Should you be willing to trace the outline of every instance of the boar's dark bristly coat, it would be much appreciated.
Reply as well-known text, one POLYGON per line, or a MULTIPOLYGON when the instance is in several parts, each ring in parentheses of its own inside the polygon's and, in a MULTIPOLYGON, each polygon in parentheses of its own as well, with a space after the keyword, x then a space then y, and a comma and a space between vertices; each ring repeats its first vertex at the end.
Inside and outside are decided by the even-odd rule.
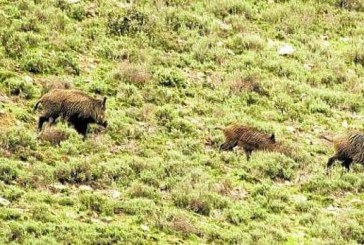
POLYGON ((224 143, 220 145, 220 150, 231 151, 236 146, 241 147, 244 151, 247 157, 248 162, 251 155, 254 150, 277 151, 285 154, 289 152, 280 143, 276 142, 274 134, 267 134, 260 131, 254 128, 245 125, 239 124, 232 124, 221 130, 223 130, 224 135, 225 139, 224 143))
POLYGON ((345 134, 340 134, 336 136, 331 139, 324 137, 323 138, 333 143, 335 151, 335 154, 331 157, 329 159, 327 163, 327 170, 330 170, 336 160, 340 161, 344 167, 348 170, 350 170, 350 165, 354 162, 360 163, 364 165, 364 133, 356 131, 352 131, 345 134))
POLYGON ((48 121, 51 126, 57 118, 61 117, 73 125, 77 132, 86 137, 86 134, 89 123, 96 123, 105 127, 107 126, 107 121, 105 120, 106 96, 101 100, 92 97, 79 90, 53 89, 42 96, 36 104, 33 110, 36 110, 40 104, 42 105, 43 113, 39 118, 38 125, 38 131, 41 131, 44 123, 48 121))

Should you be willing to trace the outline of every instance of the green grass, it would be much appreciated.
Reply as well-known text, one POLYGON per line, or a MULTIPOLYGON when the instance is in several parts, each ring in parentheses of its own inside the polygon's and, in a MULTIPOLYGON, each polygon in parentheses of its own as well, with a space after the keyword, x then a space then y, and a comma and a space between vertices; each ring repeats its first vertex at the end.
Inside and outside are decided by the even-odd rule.
POLYGON ((364 33, 364 6, 360 0, 286 1, 227 1, 185 0, 125 1, 12 1, 2 0, 0 7, 0 243, 47 244, 175 243, 298 244, 364 244, 364 194, 363 167, 356 163, 348 174, 338 165, 329 177, 324 172, 327 159, 334 153, 330 145, 319 139, 320 134, 344 131, 348 128, 361 130, 364 110, 364 55, 362 38, 364 33), (89 138, 85 141, 62 121, 55 126, 68 136, 59 147, 37 137, 36 130, 37 113, 32 112, 37 99, 49 89, 71 86, 96 96, 107 96, 107 113, 109 127, 103 131, 94 126, 90 127, 89 138), (286 156, 278 153, 254 152, 249 163, 243 153, 217 152, 224 136, 214 127, 227 125, 232 122, 246 123, 267 132, 274 132, 278 141, 294 149, 294 155, 286 156), (293 46, 296 52, 287 56, 278 56, 278 49, 285 44, 293 46))

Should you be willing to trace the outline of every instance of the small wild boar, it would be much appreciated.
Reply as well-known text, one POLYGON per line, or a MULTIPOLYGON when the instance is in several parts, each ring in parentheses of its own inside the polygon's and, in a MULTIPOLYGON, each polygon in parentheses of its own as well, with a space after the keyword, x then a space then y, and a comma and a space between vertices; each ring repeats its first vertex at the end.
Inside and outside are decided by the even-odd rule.
POLYGON ((85 137, 89 123, 96 123, 104 127, 107 127, 107 121, 105 120, 106 96, 101 100, 92 97, 79 90, 57 89, 53 89, 41 97, 34 107, 34 112, 42 104, 43 114, 39 117, 38 126, 38 132, 42 130, 43 124, 48 121, 50 125, 54 124, 55 120, 60 117, 64 119, 74 126, 77 132, 85 137))
POLYGON ((224 143, 220 145, 220 150, 231 151, 236 146, 241 147, 244 151, 247 157, 248 162, 251 155, 254 150, 260 150, 275 151, 282 152, 283 148, 280 143, 276 142, 274 134, 268 134, 261 132, 254 128, 245 125, 239 124, 232 124, 221 130, 224 134, 225 139, 224 143))
POLYGON ((331 157, 329 159, 327 163, 327 171, 329 171, 333 165, 337 160, 341 162, 344 167, 348 170, 350 170, 350 165, 354 162, 364 164, 364 133, 356 131, 351 131, 344 134, 340 134, 335 136, 331 138, 324 136, 321 137, 333 143, 335 151, 335 154, 331 157))

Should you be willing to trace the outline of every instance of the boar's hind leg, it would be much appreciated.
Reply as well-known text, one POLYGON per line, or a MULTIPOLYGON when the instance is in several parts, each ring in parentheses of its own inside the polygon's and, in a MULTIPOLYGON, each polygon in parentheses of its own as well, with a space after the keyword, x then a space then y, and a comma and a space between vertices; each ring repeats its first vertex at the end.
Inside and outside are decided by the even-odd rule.
POLYGON ((51 125, 55 124, 55 122, 57 118, 55 117, 49 117, 48 124, 49 122, 49 126, 53 126, 51 125))
POLYGON ((49 118, 45 116, 40 116, 38 122, 38 126, 37 130, 39 133, 42 129, 44 123, 49 120, 49 118))
POLYGON ((249 148, 243 147, 245 148, 243 148, 247 158, 247 161, 250 161, 250 158, 253 150, 249 148))
POLYGON ((328 163, 327 161, 327 166, 326 170, 329 171, 336 160, 338 160, 338 156, 336 155, 332 156, 334 157, 329 158, 328 163))

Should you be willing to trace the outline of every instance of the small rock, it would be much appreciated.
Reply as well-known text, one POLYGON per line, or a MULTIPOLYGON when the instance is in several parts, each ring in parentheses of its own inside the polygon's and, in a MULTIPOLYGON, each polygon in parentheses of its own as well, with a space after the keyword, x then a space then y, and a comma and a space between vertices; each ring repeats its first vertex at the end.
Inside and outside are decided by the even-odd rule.
POLYGON ((222 41, 220 41, 216 43, 217 47, 221 47, 225 45, 224 44, 222 41))
POLYGON ((362 204, 363 202, 363 201, 357 198, 353 198, 352 201, 351 199, 349 203, 352 204, 362 204))
POLYGON ((269 48, 273 48, 277 46, 276 42, 271 39, 268 39, 267 43, 267 47, 269 48))
POLYGON ((80 185, 78 188, 79 190, 84 191, 93 191, 93 188, 87 185, 80 185))
POLYGON ((116 190, 112 190, 111 193, 111 197, 114 199, 118 199, 121 195, 121 193, 120 192, 116 190))
POLYGON ((340 208, 332 206, 333 205, 329 205, 326 209, 327 211, 332 212, 336 212, 340 211, 340 208))
POLYGON ((235 55, 235 54, 231 49, 227 49, 227 53, 231 55, 235 55))
POLYGON ((101 221, 99 219, 95 218, 91 218, 90 221, 95 224, 99 224, 101 221))
POLYGON ((141 226, 140 226, 142 230, 146 231, 150 231, 150 229, 147 225, 141 224, 141 226))
POLYGON ((232 29, 232 27, 228 24, 225 23, 221 21, 217 24, 219 24, 220 29, 227 31, 232 29))
POLYGON ((309 71, 312 70, 313 66, 312 64, 304 64, 303 66, 305 70, 309 71))
POLYGON ((61 192, 67 188, 66 186, 60 183, 56 183, 52 185, 49 185, 48 188, 52 191, 57 192, 61 192))
POLYGON ((351 69, 347 69, 347 74, 353 76, 357 75, 356 74, 355 70, 351 69))
POLYGON ((295 128, 291 126, 288 126, 287 129, 288 132, 293 133, 295 132, 295 128))
POLYGON ((339 39, 341 40, 339 41, 346 42, 347 42, 351 39, 347 37, 343 37, 339 39))
POLYGON ((291 55, 295 52, 295 50, 292 46, 288 44, 285 44, 278 49, 278 54, 282 56, 291 55))
POLYGON ((77 217, 77 215, 73 212, 68 211, 68 212, 65 213, 65 216, 72 219, 76 219, 77 217))
POLYGON ((6 207, 10 205, 11 203, 11 202, 4 198, 0 197, 0 206, 5 206, 6 207))
POLYGON ((101 221, 108 223, 112 222, 113 220, 113 218, 109 216, 105 216, 107 217, 101 217, 101 221))
POLYGON ((29 83, 33 83, 33 81, 32 77, 28 76, 25 76, 24 79, 25 82, 29 83))
POLYGON ((313 130, 312 131, 316 134, 321 133, 323 129, 319 128, 315 128, 317 127, 313 128, 313 130))
POLYGON ((324 47, 329 47, 330 46, 330 42, 328 41, 323 41, 322 44, 324 47))
POLYGON ((307 201, 307 197, 303 195, 299 194, 298 195, 294 195, 292 196, 292 200, 296 203, 300 203, 305 202, 307 201))
POLYGON ((342 125, 344 128, 348 128, 348 123, 345 119, 342 123, 342 125))

